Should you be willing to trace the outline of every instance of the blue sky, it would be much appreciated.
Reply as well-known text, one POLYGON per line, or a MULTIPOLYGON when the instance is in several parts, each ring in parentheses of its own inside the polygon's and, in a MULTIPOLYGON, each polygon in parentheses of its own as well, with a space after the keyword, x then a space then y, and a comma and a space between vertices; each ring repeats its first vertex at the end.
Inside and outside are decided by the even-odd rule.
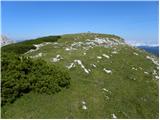
POLYGON ((132 1, 118 2, 113 1, 111 2, 107 1, 99 2, 85 2, 87 1, 81 2, 61 2, 63 1, 58 2, 54 1, 38 2, 32 2, 34 1, 26 2, 23 1, 19 2, 3 1, 1 5, 2 27, 2 34, 6 35, 10 38, 18 41, 21 40, 34 38, 43 36, 52 35, 71 33, 85 32, 89 31, 91 32, 106 33, 115 34, 120 36, 124 38, 128 43, 137 44, 145 44, 149 45, 158 44, 158 1, 146 1, 140 2, 136 1, 130 2, 132 1))

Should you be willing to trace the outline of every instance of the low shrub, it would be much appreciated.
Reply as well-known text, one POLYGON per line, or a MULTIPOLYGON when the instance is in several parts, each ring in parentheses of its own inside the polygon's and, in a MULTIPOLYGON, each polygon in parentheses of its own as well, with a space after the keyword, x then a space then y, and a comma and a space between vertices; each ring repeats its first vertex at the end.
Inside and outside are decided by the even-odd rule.
POLYGON ((2 57, 1 62, 2 79, 1 80, 1 95, 2 105, 5 105, 6 103, 10 103, 14 102, 17 98, 31 91, 38 92, 38 93, 53 94, 59 92, 62 88, 66 88, 69 86, 70 82, 70 77, 67 71, 63 70, 60 68, 56 66, 46 62, 40 59, 35 60, 22 56, 18 56, 14 54, 4 53, 3 53, 1 57, 2 57))

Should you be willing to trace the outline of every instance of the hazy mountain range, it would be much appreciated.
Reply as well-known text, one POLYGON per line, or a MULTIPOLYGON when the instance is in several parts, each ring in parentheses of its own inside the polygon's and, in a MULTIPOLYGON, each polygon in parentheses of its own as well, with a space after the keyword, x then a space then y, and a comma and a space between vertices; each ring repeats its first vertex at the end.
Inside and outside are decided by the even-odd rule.
POLYGON ((138 48, 143 49, 148 52, 153 54, 157 56, 159 56, 159 46, 137 46, 138 48))

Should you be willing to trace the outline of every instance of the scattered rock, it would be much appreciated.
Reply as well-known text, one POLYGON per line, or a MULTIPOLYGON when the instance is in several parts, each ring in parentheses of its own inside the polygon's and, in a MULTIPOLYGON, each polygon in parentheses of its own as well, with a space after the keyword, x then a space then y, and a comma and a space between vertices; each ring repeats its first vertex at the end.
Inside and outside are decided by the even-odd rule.
POLYGON ((113 51, 112 54, 117 54, 118 52, 117 51, 113 51))
POLYGON ((158 62, 154 57, 146 56, 147 59, 151 60, 154 64, 159 65, 158 62))
POLYGON ((34 56, 30 56, 30 58, 33 58, 42 57, 42 53, 38 53, 38 54, 34 56))
POLYGON ((155 76, 156 79, 159 80, 159 76, 155 76))
POLYGON ((76 66, 74 65, 76 64, 72 63, 68 66, 65 66, 69 69, 71 69, 71 68, 76 66))
POLYGON ((84 101, 82 101, 82 108, 83 110, 87 110, 88 109, 86 105, 86 102, 84 101))
POLYGON ((102 59, 102 57, 101 56, 97 56, 98 59, 102 59))
POLYGON ((140 55, 138 53, 134 52, 133 54, 137 56, 138 55, 140 55))
POLYGON ((159 80, 159 77, 157 72, 155 71, 157 70, 153 70, 153 74, 155 78, 155 79, 159 80))
POLYGON ((103 70, 107 73, 112 73, 112 71, 110 70, 108 70, 104 68, 103 70))
POLYGON ((89 73, 89 72, 84 66, 81 61, 82 60, 74 60, 74 62, 79 64, 80 65, 83 70, 84 68, 84 70, 88 75, 89 73))
POLYGON ((131 79, 134 80, 136 80, 136 78, 131 79))
POLYGON ((67 51, 77 50, 75 47, 74 49, 71 45, 71 47, 68 48, 68 47, 64 49, 67 51))
POLYGON ((112 117, 113 119, 117 119, 117 117, 113 112, 112 117))
POLYGON ((107 92, 110 91, 105 88, 102 89, 107 92))
POLYGON ((149 73, 145 71, 144 73, 146 74, 150 74, 149 73))
POLYGON ((50 44, 57 44, 55 43, 49 42, 45 42, 40 44, 35 44, 33 45, 37 48, 36 49, 32 49, 25 53, 23 54, 25 54, 37 51, 42 47, 50 44))
POLYGON ((36 51, 40 49, 42 47, 53 43, 49 42, 45 42, 40 44, 35 44, 34 46, 36 47, 36 51))
POLYGON ((109 96, 105 95, 106 100, 109 100, 109 96))
POLYGON ((133 67, 132 68, 133 70, 137 70, 137 68, 133 67))
POLYGON ((108 55, 104 54, 101 55, 109 59, 110 57, 108 55))
POLYGON ((71 44, 72 48, 73 46, 77 47, 81 47, 83 45, 84 46, 88 46, 89 48, 93 48, 93 46, 97 46, 110 47, 121 44, 123 43, 118 40, 113 38, 114 39, 108 38, 97 38, 96 36, 96 38, 92 40, 88 39, 84 41, 86 42, 73 42, 75 43, 71 44))
POLYGON ((143 70, 143 68, 141 67, 138 68, 141 70, 143 70))
POLYGON ((71 44, 71 47, 81 47, 81 45, 85 44, 82 42, 75 42, 71 44))
POLYGON ((87 103, 84 101, 82 101, 83 106, 85 104, 87 103))
POLYGON ((53 62, 57 62, 61 60, 62 59, 64 59, 59 55, 57 55, 54 59, 53 57, 53 62))
POLYGON ((106 92, 111 94, 111 91, 110 91, 105 88, 101 89, 106 92))
POLYGON ((157 75, 157 74, 156 70, 153 70, 153 75, 157 75))
POLYGON ((71 50, 72 49, 66 48, 64 49, 67 51, 71 50))
POLYGON ((95 64, 91 64, 92 66, 96 68, 96 65, 95 64))
POLYGON ((82 105, 82 109, 85 110, 87 110, 88 109, 86 105, 82 105))

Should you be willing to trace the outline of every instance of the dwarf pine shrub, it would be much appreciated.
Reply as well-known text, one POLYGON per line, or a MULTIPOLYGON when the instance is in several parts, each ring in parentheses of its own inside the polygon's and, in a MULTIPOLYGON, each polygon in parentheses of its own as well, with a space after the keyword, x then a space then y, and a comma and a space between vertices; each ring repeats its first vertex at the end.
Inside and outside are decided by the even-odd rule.
POLYGON ((59 92, 62 88, 66 88, 69 86, 70 82, 70 77, 67 71, 63 70, 60 68, 54 65, 48 63, 40 59, 35 60, 22 56, 18 56, 14 54, 4 53, 3 53, 1 57, 2 57, 1 62, 1 71, 2 75, 1 84, 1 95, 2 105, 7 104, 5 103, 10 103, 14 102, 17 98, 31 91, 38 92, 38 93, 53 94, 59 92))

